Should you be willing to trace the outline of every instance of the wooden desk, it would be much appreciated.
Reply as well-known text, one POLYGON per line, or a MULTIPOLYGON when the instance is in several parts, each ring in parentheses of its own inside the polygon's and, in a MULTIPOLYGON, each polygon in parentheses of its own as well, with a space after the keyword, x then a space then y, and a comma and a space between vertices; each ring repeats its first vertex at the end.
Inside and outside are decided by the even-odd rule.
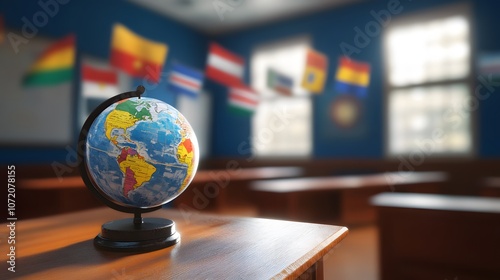
MULTIPOLYGON (((248 168, 213 170, 199 170, 193 179, 192 183, 184 193, 173 202, 178 206, 183 204, 197 210, 212 209, 224 209, 230 200, 241 201, 249 197, 245 182, 260 179, 281 178, 302 176, 303 170, 299 167, 262 167, 260 168, 248 168), (209 203, 202 209, 192 202, 196 199, 200 199, 201 195, 209 203), (209 193, 207 197, 205 187, 210 184, 209 192, 213 192, 215 185, 218 193, 214 196, 209 193)), ((43 178, 20 179, 18 191, 19 201, 19 207, 18 218, 32 218, 104 206, 86 187, 80 176, 68 176, 61 179, 53 177, 43 178), (71 199, 78 196, 79 200, 71 199)))
POLYGON ((483 196, 494 197, 500 197, 500 177, 489 177, 482 180, 479 187, 479 195, 483 196))
POLYGON ((362 223, 375 221, 375 212, 369 201, 372 196, 385 191, 436 193, 440 192, 440 185, 448 179, 446 173, 440 172, 398 172, 394 173, 384 173, 368 175, 323 177, 257 181, 251 184, 251 189, 255 192, 261 216, 318 222, 340 221, 344 223, 362 223))
POLYGON ((36 178, 28 179, 20 178, 16 195, 18 199, 16 200, 18 208, 17 214, 18 218, 32 218, 82 210, 99 207, 104 205, 88 190, 80 176, 68 176, 61 179, 55 177, 43 178, 36 178))
POLYGON ((243 204, 249 202, 250 193, 248 183, 256 180, 297 177, 304 175, 304 169, 297 167, 258 167, 254 168, 246 168, 211 170, 202 170, 198 171, 187 190, 174 201, 175 206, 179 207, 186 206, 193 209, 200 210, 220 210, 225 208, 231 204, 243 204))
MULTIPOLYGON (((131 216, 105 208, 98 209, 37 219, 17 221, 16 234, 16 274, 7 271, 6 263, 8 250, 5 242, 0 243, 1 280, 16 277, 24 279, 197 279, 293 279, 305 274, 310 277, 302 279, 322 279, 322 258, 346 236, 348 231, 345 227, 251 218, 237 218, 214 216, 170 210, 161 210, 144 216, 169 218, 174 220, 181 235, 181 242, 173 247, 148 253, 136 254, 99 251, 93 247, 93 239, 100 229, 101 224, 107 221, 131 216)), ((2 235, 6 238, 7 227, 2 223, 2 235)))
POLYGON ((493 198, 424 194, 383 193, 376 196, 372 200, 378 211, 379 241, 381 268, 381 279, 478 279, 500 279, 500 244, 499 240, 500 232, 500 199, 493 198))

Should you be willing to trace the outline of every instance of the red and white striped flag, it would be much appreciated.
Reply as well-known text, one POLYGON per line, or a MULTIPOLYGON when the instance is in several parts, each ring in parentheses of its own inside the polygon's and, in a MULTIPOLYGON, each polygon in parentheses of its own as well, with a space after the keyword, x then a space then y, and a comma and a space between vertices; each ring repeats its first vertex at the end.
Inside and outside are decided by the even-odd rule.
POLYGON ((228 103, 232 108, 242 112, 249 113, 253 113, 258 105, 259 101, 256 92, 249 88, 243 85, 240 85, 236 87, 231 87, 229 91, 229 98, 228 103))
POLYGON ((95 68, 86 64, 82 64, 82 94, 84 97, 101 98, 110 98, 118 94, 119 94, 118 82, 118 78, 117 73, 113 70, 108 70, 99 68, 95 68))
POLYGON ((237 86, 242 84, 242 80, 244 71, 244 59, 238 55, 234 54, 215 43, 211 43, 209 48, 209 52, 206 71, 206 77, 224 85, 229 86, 237 86))

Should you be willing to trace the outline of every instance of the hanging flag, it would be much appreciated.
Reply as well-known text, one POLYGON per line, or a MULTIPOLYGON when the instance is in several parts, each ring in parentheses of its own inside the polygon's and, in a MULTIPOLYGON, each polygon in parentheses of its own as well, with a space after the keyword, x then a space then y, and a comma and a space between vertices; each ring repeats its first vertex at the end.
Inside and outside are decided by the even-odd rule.
POLYGON ((267 84, 269 88, 275 90, 275 91, 288 96, 292 95, 293 81, 293 79, 283 75, 279 73, 273 69, 268 69, 267 84))
POLYGON ((111 47, 111 65, 120 69, 130 75, 137 78, 145 78, 158 84, 162 68, 167 55, 168 46, 166 44, 153 41, 140 36, 134 33, 121 24, 114 24, 111 47))
POLYGON ((174 63, 171 70, 169 77, 169 89, 176 93, 185 94, 192 97, 197 97, 202 87, 203 81, 203 74, 202 72, 186 66, 179 63, 174 63))
POLYGON ((28 86, 47 86, 56 85, 61 83, 70 81, 73 76, 73 69, 75 61, 75 38, 73 35, 69 35, 53 44, 41 54, 23 78, 23 85, 28 86))
POLYGON ((244 69, 244 59, 234 54, 215 43, 211 43, 209 49, 208 59, 207 63, 206 74, 207 78, 211 79, 217 82, 227 86, 237 86, 242 84, 243 73, 244 69))
POLYGON ((101 98, 105 99, 110 98, 120 93, 118 86, 118 77, 117 73, 113 70, 108 70, 97 68, 84 64, 82 64, 82 96, 86 97, 97 98, 101 98))
POLYGON ((316 51, 312 50, 308 50, 306 61, 306 65, 304 74, 302 82, 302 87, 311 92, 315 93, 319 93, 323 91, 324 85, 326 80, 326 76, 328 61, 326 56, 316 51))
POLYGON ((340 93, 348 93, 355 94, 360 97, 366 96, 366 94, 370 79, 370 63, 358 62, 350 59, 346 57, 341 57, 339 61, 339 66, 336 75, 335 90, 340 93))
POLYGON ((239 85, 234 87, 230 87, 229 92, 229 98, 228 102, 230 107, 240 112, 247 113, 253 113, 258 105, 258 97, 256 93, 251 89, 243 85, 239 85))

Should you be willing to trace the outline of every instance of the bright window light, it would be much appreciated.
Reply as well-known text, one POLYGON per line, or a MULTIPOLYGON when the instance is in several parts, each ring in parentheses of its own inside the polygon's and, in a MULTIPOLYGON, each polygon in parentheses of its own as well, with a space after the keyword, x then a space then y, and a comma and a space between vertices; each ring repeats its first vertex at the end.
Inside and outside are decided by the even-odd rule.
POLYGON ((469 94, 467 84, 456 84, 448 86, 414 87, 409 89, 393 90, 390 94, 388 119, 389 123, 390 155, 400 155, 423 150, 430 153, 451 154, 468 153, 472 147, 470 136, 470 115, 467 104, 469 94))
POLYGON ((388 112, 387 116, 388 128, 387 135, 388 139, 387 152, 389 156, 406 155, 416 152, 423 152, 427 155, 470 155, 473 149, 472 132, 472 119, 468 104, 471 95, 468 80, 471 74, 470 67, 470 46, 469 21, 466 16, 458 15, 452 15, 439 18, 418 17, 428 20, 409 23, 405 21, 395 22, 388 28, 384 38, 387 67, 386 71, 388 84, 388 112))
POLYGON ((469 65, 470 47, 468 23, 465 17, 461 16, 455 16, 437 20, 433 20, 428 22, 396 27, 389 30, 386 36, 388 58, 389 76, 389 81, 392 86, 400 86, 415 85, 427 82, 449 79, 458 79, 463 78, 469 74, 469 65))
POLYGON ((265 157, 306 157, 310 155, 312 150, 312 104, 309 96, 309 92, 300 87, 304 71, 306 56, 310 44, 308 38, 298 38, 258 47, 254 52, 251 61, 251 79, 252 87, 261 95, 260 103, 253 117, 252 124, 252 141, 253 153, 258 156, 265 157), (269 88, 267 84, 268 69, 272 69, 292 79, 294 83, 291 96, 284 96, 269 88))

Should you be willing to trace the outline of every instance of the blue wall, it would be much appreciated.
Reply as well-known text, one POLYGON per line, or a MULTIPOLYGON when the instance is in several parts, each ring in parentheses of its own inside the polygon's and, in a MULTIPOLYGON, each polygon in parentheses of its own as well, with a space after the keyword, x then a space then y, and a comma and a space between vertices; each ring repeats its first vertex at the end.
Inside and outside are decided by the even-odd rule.
MULTIPOLYGON (((341 51, 340 44, 344 42, 354 45, 355 27, 365 30, 365 26, 374 19, 370 12, 386 9, 391 0, 371 1, 316 13, 299 18, 283 21, 220 37, 218 41, 227 48, 245 57, 249 61, 252 50, 257 45, 301 35, 309 35, 314 48, 330 57, 328 78, 323 95, 313 96, 313 125, 314 157, 355 158, 384 158, 384 131, 385 127, 384 114, 382 36, 374 35, 369 43, 358 53, 351 55, 353 59, 370 62, 372 67, 370 84, 368 97, 361 103, 365 107, 359 127, 350 132, 342 131, 335 127, 329 116, 331 101, 336 96, 332 89, 333 77, 341 51)), ((214 116, 214 123, 213 156, 249 156, 238 151, 238 144, 249 141, 250 118, 236 118, 227 111, 224 105, 226 92, 221 88, 213 88, 216 101, 217 112, 214 116)), ((494 157, 500 155, 499 135, 497 122, 500 116, 500 91, 494 93, 486 100, 481 102, 479 111, 477 113, 479 123, 477 127, 478 139, 478 157, 494 157)), ((477 51, 500 51, 500 37, 496 36, 500 20, 497 15, 500 7, 499 1, 484 1, 471 2, 475 24, 476 42, 477 51)), ((395 17, 448 4, 464 2, 449 0, 433 1, 421 0, 417 1, 401 0, 396 10, 402 10, 395 17)), ((249 68, 247 63, 245 82, 249 82, 249 68)))
MULTIPOLYGON (((487 158, 500 157, 500 87, 496 86, 494 90, 486 100, 481 101, 478 116, 478 126, 477 126, 479 142, 478 152, 480 157, 487 158)), ((475 10, 475 19, 476 45, 478 53, 486 53, 491 52, 496 53, 500 53, 500 36, 498 36, 498 26, 500 26, 500 18, 497 16, 500 9, 500 1, 482 1, 474 2, 475 10)))
MULTIPOLYGON (((40 28, 38 35, 50 38, 58 38, 73 32, 77 38, 77 49, 78 55, 88 55, 106 60, 109 56, 111 33, 113 24, 119 22, 136 32, 150 39, 167 43, 169 47, 167 61, 163 71, 168 70, 170 63, 175 59, 192 66, 203 69, 206 57, 207 39, 204 35, 176 22, 122 0, 108 0, 104 1, 92 0, 69 0, 67 4, 59 6, 59 12, 49 19, 48 24, 40 28)), ((0 152, 0 164, 32 164, 59 162, 64 163, 72 160, 69 152, 64 148, 23 148, 1 147, 0 152)), ((25 1, 0 1, 0 12, 4 17, 7 28, 20 35, 23 24, 21 18, 26 17, 31 20, 34 14, 43 9, 34 1, 23 0, 25 1)), ((155 88, 146 86, 147 90, 147 96, 158 98, 175 105, 175 96, 168 93, 166 89, 165 79, 163 78, 160 84, 155 88)), ((75 78, 74 94, 76 98, 80 86, 79 79, 75 78)), ((79 129, 75 121, 75 140, 79 129)), ((79 61, 78 59, 76 77, 79 77, 79 61)), ((139 79, 134 81, 135 86, 143 82, 139 79)), ((18 47, 22 51, 23 44, 18 47)))
MULTIPOLYGON (((354 45, 355 27, 363 29, 373 18, 369 12, 385 9, 390 0, 372 1, 319 12, 298 18, 278 22, 212 38, 199 33, 178 23, 124 1, 118 0, 99 1, 95 0, 83 1, 74 0, 60 7, 60 12, 50 20, 48 24, 40 29, 40 36, 57 38, 72 32, 77 35, 78 52, 101 58, 108 58, 112 24, 121 22, 133 30, 149 38, 167 43, 170 47, 165 70, 174 58, 198 68, 204 69, 208 41, 212 39, 249 60, 253 48, 260 44, 302 35, 309 35, 314 48, 324 53, 330 58, 328 78, 324 93, 313 97, 314 123, 313 121, 314 157, 353 158, 383 158, 384 138, 384 110, 381 35, 372 37, 370 43, 357 54, 352 55, 353 59, 371 62, 372 68, 369 95, 363 102, 364 110, 361 125, 355 133, 346 133, 337 129, 328 116, 330 103, 334 97, 332 85, 338 57, 342 54, 339 46, 342 41, 354 45)), ((213 96, 213 137, 211 154, 215 157, 249 157, 248 149, 238 150, 239 145, 250 142, 250 121, 248 117, 235 115, 228 111, 226 104, 227 96, 226 88, 208 81, 205 86, 213 96)), ((500 147, 497 143, 500 136, 497 124, 500 118, 500 91, 496 90, 487 100, 481 102, 477 115, 478 157, 500 157, 500 147)), ((496 36, 500 20, 497 14, 500 9, 500 3, 496 1, 472 1, 476 53, 490 51, 500 51, 500 37, 496 36)), ((65 148, 1 148, 0 150, 0 164, 65 162, 68 154, 65 148)), ((41 9, 37 1, 0 1, 0 13, 4 15, 7 27, 21 29, 23 16, 30 18, 41 9)), ((447 0, 436 1, 424 0, 415 1, 401 0, 402 12, 397 16, 463 1, 447 0)), ((148 91, 149 95, 175 104, 175 98, 167 93, 163 81, 156 89, 148 91)), ((245 79, 249 83, 249 63, 246 64, 245 79)), ((77 78, 75 88, 79 88, 79 82, 77 78)))

